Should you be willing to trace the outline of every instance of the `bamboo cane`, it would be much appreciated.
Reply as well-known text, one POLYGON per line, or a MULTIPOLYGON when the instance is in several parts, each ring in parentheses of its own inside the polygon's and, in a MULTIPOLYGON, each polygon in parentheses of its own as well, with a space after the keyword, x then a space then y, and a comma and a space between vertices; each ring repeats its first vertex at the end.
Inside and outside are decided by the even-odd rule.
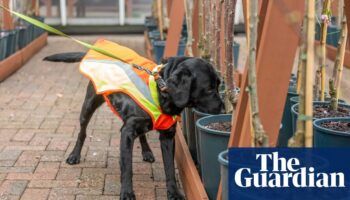
POLYGON ((305 23, 306 31, 304 35, 305 40, 305 45, 302 50, 304 55, 303 54, 302 80, 299 101, 298 111, 299 113, 297 126, 297 130, 295 134, 289 141, 289 146, 294 147, 312 147, 312 139, 313 135, 312 130, 312 121, 313 99, 313 92, 312 79, 314 60, 314 44, 315 22, 315 0, 306 1, 306 10, 305 23))
POLYGON ((332 105, 331 106, 332 110, 337 110, 337 106, 333 104, 338 104, 339 95, 342 76, 343 66, 346 48, 347 38, 348 32, 346 19, 345 15, 342 22, 342 25, 339 42, 338 41, 338 46, 336 58, 333 71, 332 82, 334 83, 335 97, 335 102, 332 101, 332 105))
POLYGON ((192 47, 193 41, 192 22, 193 6, 193 0, 184 0, 185 10, 186 15, 187 29, 187 36, 188 34, 187 41, 187 45, 186 43, 188 55, 191 57, 193 57, 193 51, 192 47))
POLYGON ((325 69, 326 65, 326 46, 327 32, 328 24, 330 19, 329 18, 331 4, 331 0, 325 0, 323 4, 322 15, 321 28, 320 49, 321 53, 320 58, 320 64, 319 68, 316 73, 316 81, 321 84, 319 88, 319 84, 315 84, 316 89, 315 91, 315 95, 319 96, 319 100, 317 97, 317 100, 324 101, 325 99, 325 89, 326 73, 325 69))
POLYGON ((260 119, 259 110, 257 91, 256 72, 256 53, 257 37, 258 15, 258 0, 251 0, 250 5, 250 36, 249 41, 250 39, 249 53, 248 84, 250 100, 251 113, 252 117, 253 132, 255 133, 255 146, 260 147, 260 146, 265 147, 269 146, 268 136, 267 136, 260 119))
POLYGON ((157 8, 158 20, 160 35, 160 39, 163 40, 164 40, 164 35, 163 31, 164 29, 163 25, 164 27, 163 18, 164 20, 163 15, 163 0, 157 0, 157 8))

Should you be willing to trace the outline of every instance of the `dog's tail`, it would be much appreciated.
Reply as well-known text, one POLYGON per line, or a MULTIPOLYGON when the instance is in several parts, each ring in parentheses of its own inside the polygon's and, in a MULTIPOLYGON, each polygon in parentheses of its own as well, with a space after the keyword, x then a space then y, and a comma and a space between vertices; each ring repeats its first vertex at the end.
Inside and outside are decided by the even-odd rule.
POLYGON ((64 62, 69 63, 80 62, 82 60, 86 53, 84 52, 70 52, 68 53, 63 53, 55 54, 48 56, 43 59, 44 61, 59 62, 64 62))

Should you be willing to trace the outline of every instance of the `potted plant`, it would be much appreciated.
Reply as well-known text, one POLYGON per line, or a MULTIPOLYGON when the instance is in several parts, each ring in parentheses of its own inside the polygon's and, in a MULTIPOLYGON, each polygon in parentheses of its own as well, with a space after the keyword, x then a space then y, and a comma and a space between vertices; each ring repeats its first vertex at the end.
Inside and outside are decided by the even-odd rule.
POLYGON ((196 123, 197 128, 199 133, 199 143, 200 165, 203 183, 208 195, 210 199, 214 199, 216 196, 220 179, 220 164, 216 161, 218 154, 227 148, 228 141, 230 136, 231 130, 232 114, 224 114, 222 115, 213 115, 201 118, 196 123))
MULTIPOLYGON (((338 107, 336 111, 332 110, 330 106, 330 102, 324 102, 316 101, 314 102, 313 103, 313 120, 318 119, 334 117, 350 117, 350 105, 341 103, 338 104, 338 107)), ((295 132, 296 128, 296 123, 298 119, 298 113, 299 115, 298 109, 299 103, 298 103, 294 105, 293 105, 291 111, 292 109, 292 113, 293 117, 292 116, 293 124, 293 129, 295 132)))
POLYGON ((7 54, 7 48, 8 40, 8 36, 9 34, 4 32, 0 32, 0 61, 5 59, 7 54))
POLYGON ((349 117, 347 118, 330 118, 318 119, 314 121, 314 146, 317 147, 350 147, 350 119, 349 117))
POLYGON ((222 186, 222 200, 228 200, 229 193, 228 178, 229 177, 228 170, 229 165, 228 154, 228 150, 226 150, 222 152, 218 155, 218 161, 220 164, 220 171, 222 186))

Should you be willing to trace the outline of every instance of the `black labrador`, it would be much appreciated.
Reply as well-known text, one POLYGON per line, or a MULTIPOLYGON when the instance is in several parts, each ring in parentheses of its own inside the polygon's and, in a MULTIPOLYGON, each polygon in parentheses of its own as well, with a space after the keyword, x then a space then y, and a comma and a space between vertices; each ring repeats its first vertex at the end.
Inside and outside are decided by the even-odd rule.
MULTIPOLYGON (((220 83, 220 79, 212 66, 204 60, 197 58, 181 57, 169 58, 166 67, 161 70, 160 74, 167 84, 167 92, 163 92, 158 89, 161 108, 164 113, 170 115, 179 115, 185 107, 194 107, 202 112, 216 114, 224 112, 224 105, 218 93, 218 87, 220 83)), ((135 199, 132 181, 132 156, 134 140, 138 137, 141 143, 143 160, 150 162, 154 162, 153 154, 146 140, 145 133, 152 129, 152 121, 149 115, 128 96, 123 93, 114 93, 108 96, 108 97, 113 106, 121 116, 124 123, 121 129, 121 139, 120 144, 121 192, 120 199, 135 199)), ((175 177, 174 157, 175 147, 174 137, 176 130, 176 123, 170 129, 159 131, 159 136, 166 178, 167 195, 168 199, 176 200, 180 200, 184 199, 183 195, 178 190, 175 177)), ((81 150, 86 136, 86 129, 90 119, 97 108, 104 103, 104 99, 101 95, 97 95, 91 82, 88 85, 86 95, 80 117, 81 129, 74 148, 66 162, 71 165, 79 163, 81 150)), ((45 60, 52 61, 76 62, 81 60, 85 53, 66 53, 64 54, 58 54, 45 58, 45 60)))

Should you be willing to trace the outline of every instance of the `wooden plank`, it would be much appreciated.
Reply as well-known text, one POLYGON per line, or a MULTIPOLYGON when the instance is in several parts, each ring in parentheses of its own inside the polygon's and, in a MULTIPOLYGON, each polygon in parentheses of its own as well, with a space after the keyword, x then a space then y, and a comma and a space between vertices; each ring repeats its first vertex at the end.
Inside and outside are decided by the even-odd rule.
MULTIPOLYGON (((3 21, 4 19, 3 24, 3 29, 6 30, 11 30, 15 27, 14 26, 11 15, 7 10, 3 10, 3 21)), ((9 0, 3 0, 2 2, 4 7, 7 8, 9 8, 9 0)))
POLYGON ((171 8, 170 19, 170 24, 167 37, 165 49, 164 54, 164 58, 172 57, 177 55, 178 47, 181 35, 182 28, 184 16, 185 15, 184 6, 184 1, 182 0, 176 0, 178 1, 173 1, 171 8))
POLYGON ((33 55, 39 51, 42 47, 46 45, 47 41, 48 34, 46 33, 45 33, 29 44, 29 45, 18 51, 14 54, 4 60, 0 62, 0 81, 4 80, 9 76, 16 71, 21 67, 29 60, 33 57, 33 55))
MULTIPOLYGON (((260 113, 264 127, 270 138, 270 145, 275 146, 278 135, 285 100, 289 83, 290 73, 291 73, 300 35, 293 28, 301 26, 302 18, 304 11, 304 1, 272 0, 269 1, 263 1, 260 16, 264 16, 259 28, 260 37, 258 37, 257 62, 258 91, 259 101, 260 113), (288 13, 281 11, 281 5, 291 11, 299 11, 299 18, 294 22, 297 24, 291 24, 287 17, 288 13), (288 35, 288 40, 285 39, 285 35, 288 35), (278 71, 278 76, 275 75, 278 71)), ((241 95, 239 99, 235 115, 236 116, 233 124, 232 135, 229 142, 229 146, 242 147, 250 147, 250 123, 248 99, 248 95, 245 89, 247 85, 247 69, 245 69, 242 79, 241 95)))
POLYGON ((46 13, 46 17, 52 17, 52 0, 45 0, 46 13))
MULTIPOLYGON (((331 45, 328 45, 326 46, 327 50, 327 57, 331 60, 335 61, 336 57, 337 48, 331 45)), ((350 68, 350 50, 346 50, 345 53, 344 62, 344 66, 348 68, 350 68)), ((316 45, 320 45, 320 42, 318 41, 315 42, 316 45)))
POLYGON ((179 123, 178 122, 176 136, 175 134, 176 148, 175 157, 183 186, 184 191, 186 196, 186 199, 191 200, 207 200, 209 199, 207 195, 203 186, 197 170, 190 153, 184 137, 179 123))

